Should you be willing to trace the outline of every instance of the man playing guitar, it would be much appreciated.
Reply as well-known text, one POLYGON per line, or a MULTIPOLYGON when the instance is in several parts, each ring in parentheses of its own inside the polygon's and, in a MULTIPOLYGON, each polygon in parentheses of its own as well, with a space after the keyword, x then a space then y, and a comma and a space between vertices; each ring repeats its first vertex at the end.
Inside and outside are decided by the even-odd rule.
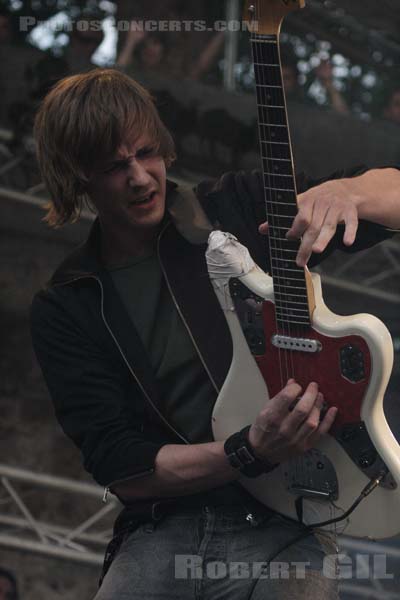
MULTIPOLYGON (((161 122, 148 92, 117 70, 101 69, 63 79, 48 93, 37 115, 35 129, 40 167, 50 193, 47 220, 54 227, 76 220, 82 207, 89 204, 97 215, 88 240, 62 263, 46 289, 35 295, 31 315, 33 343, 62 428, 83 453, 84 465, 98 483, 117 495, 124 505, 106 559, 106 573, 95 600, 210 597, 232 598, 304 598, 321 594, 336 599, 338 583, 334 568, 329 570, 324 556, 335 553, 334 538, 320 531, 305 533, 302 525, 269 510, 236 483, 240 476, 253 475, 245 464, 234 466, 227 456, 237 440, 213 441, 209 416, 230 361, 230 336, 206 273, 203 245, 190 244, 178 233, 168 209, 172 198, 186 194, 165 176, 175 156, 172 138, 161 122)), ((363 249, 390 236, 400 225, 400 172, 392 167, 372 170, 345 171, 321 182, 298 177, 299 209, 287 237, 302 240, 297 258, 298 265, 313 264, 335 249, 363 249)), ((256 468, 267 470, 306 451, 330 430, 337 412, 334 406, 321 416, 323 398, 315 381, 303 388, 290 379, 279 393, 268 402, 251 425, 245 444, 256 468)), ((211 220, 238 237, 256 259, 269 231, 261 213, 263 191, 259 173, 229 173, 214 181, 201 182, 191 195, 211 220)))

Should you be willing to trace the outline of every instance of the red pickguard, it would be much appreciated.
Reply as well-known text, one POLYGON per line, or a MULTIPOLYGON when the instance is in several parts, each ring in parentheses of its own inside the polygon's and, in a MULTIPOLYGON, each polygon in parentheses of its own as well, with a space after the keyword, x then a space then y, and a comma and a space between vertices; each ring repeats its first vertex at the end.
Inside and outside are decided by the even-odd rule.
POLYGON ((361 336, 353 335, 338 338, 325 336, 310 328, 302 332, 301 337, 318 340, 322 343, 322 350, 315 353, 299 352, 279 349, 271 344, 272 335, 285 333, 276 329, 275 308, 274 302, 266 301, 263 304, 263 318, 266 346, 265 355, 255 357, 262 374, 267 384, 270 398, 279 392, 286 383, 286 375, 293 377, 304 389, 312 381, 317 382, 326 402, 330 406, 337 406, 339 410, 331 430, 332 433, 345 424, 361 421, 360 412, 364 396, 370 380, 371 372, 371 356, 369 348, 366 342, 361 336), (362 352, 364 356, 365 379, 357 382, 351 382, 342 375, 340 364, 340 349, 349 344, 357 346, 362 352), (290 365, 290 369, 285 367, 290 365), (281 375, 282 371, 284 382, 281 375))

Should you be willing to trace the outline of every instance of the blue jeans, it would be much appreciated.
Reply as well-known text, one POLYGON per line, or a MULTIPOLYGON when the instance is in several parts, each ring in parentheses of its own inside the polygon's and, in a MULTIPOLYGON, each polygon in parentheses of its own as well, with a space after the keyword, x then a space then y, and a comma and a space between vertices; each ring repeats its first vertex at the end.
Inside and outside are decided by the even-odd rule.
POLYGON ((257 517, 253 524, 246 519, 246 511, 241 506, 223 507, 209 507, 185 509, 166 517, 157 524, 149 523, 140 526, 133 532, 126 534, 94 600, 299 600, 322 597, 326 600, 338 600, 338 583, 336 561, 336 545, 332 535, 318 531, 290 545, 290 541, 299 536, 303 530, 301 526, 276 514, 265 518, 257 517))

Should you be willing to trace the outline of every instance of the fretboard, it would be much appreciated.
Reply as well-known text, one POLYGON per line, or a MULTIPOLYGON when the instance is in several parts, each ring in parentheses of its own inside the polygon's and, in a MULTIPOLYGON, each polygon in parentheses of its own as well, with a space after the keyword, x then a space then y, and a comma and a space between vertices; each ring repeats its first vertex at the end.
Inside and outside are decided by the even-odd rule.
POLYGON ((287 240, 285 236, 297 213, 297 205, 296 188, 281 69, 277 36, 253 34, 251 39, 255 76, 258 113, 260 146, 267 218, 269 225, 269 243, 271 272, 273 279, 277 321, 279 326, 285 331, 294 326, 310 326, 310 318, 305 273, 304 269, 296 265, 296 257, 300 242, 287 240))

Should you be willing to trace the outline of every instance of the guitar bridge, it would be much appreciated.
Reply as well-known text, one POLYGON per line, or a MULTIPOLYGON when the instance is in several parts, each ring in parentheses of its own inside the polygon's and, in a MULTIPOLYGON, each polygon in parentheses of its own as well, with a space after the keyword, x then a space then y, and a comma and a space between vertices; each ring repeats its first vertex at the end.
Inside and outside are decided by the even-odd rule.
POLYGON ((311 449, 302 456, 298 457, 287 462, 287 466, 284 472, 284 476, 288 492, 294 495, 309 498, 327 501, 335 501, 338 497, 338 481, 335 469, 332 463, 323 453, 316 449, 311 449))

